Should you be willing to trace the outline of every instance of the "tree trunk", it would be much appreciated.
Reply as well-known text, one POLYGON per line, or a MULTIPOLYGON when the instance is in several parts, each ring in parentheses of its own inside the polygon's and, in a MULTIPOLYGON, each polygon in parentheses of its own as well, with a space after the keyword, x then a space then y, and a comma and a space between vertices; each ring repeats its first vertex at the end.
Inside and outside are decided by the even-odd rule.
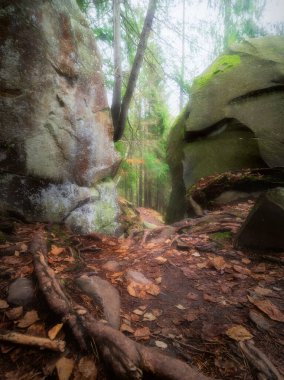
POLYGON ((183 104, 184 86, 184 75, 185 57, 185 0, 183 0, 183 10, 182 29, 182 47, 181 66, 181 76, 180 81, 181 79, 180 88, 180 105, 179 103, 180 112, 181 112, 183 108, 183 104))
POLYGON ((147 44, 148 39, 151 29, 157 4, 157 0, 149 0, 148 8, 140 38, 135 57, 128 82, 125 94, 122 101, 118 123, 114 122, 115 129, 114 134, 114 141, 120 140, 123 134, 125 127, 128 112, 130 104, 134 91, 139 73, 143 60, 147 44))
POLYGON ((120 16, 120 0, 113 0, 113 26, 114 40, 113 44, 114 54, 114 85, 111 112, 115 131, 117 128, 120 112, 121 102, 122 80, 122 76, 121 53, 121 37, 120 33, 121 29, 120 16))

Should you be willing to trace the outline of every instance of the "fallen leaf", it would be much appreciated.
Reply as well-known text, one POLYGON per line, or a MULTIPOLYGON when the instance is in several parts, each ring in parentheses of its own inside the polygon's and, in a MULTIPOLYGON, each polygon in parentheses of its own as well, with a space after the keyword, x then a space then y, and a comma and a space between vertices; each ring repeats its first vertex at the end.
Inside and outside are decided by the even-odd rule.
POLYGON ((139 309, 135 309, 134 311, 133 309, 133 313, 137 315, 142 316, 144 313, 145 312, 139 309))
POLYGON ((152 321, 156 320, 156 316, 149 312, 147 313, 145 313, 143 317, 143 321, 152 321))
POLYGON ((27 252, 28 248, 28 246, 24 243, 22 244, 21 244, 20 248, 20 252, 23 253, 27 252))
POLYGON ((148 340, 150 337, 150 329, 148 327, 145 327, 137 329, 134 333, 135 338, 138 340, 148 340))
POLYGON ((158 309, 153 309, 152 312, 154 316, 158 317, 163 314, 162 310, 158 309))
POLYGON ((29 311, 28 311, 20 321, 19 320, 18 327, 23 328, 29 327, 30 326, 34 323, 39 320, 39 318, 37 312, 35 310, 29 311))
POLYGON ((251 271, 247 268, 245 268, 239 265, 233 265, 233 268, 235 271, 244 275, 250 275, 251 273, 251 271))
POLYGON ((253 338, 253 336, 246 328, 241 325, 236 325, 226 330, 226 335, 230 337, 232 339, 238 341, 243 341, 248 340, 253 338))
POLYGON ((54 340, 60 331, 62 329, 63 325, 62 323, 58 324, 57 324, 51 328, 48 332, 48 337, 52 340, 54 340))
POLYGON ((177 305, 175 305, 175 307, 181 310, 186 310, 186 309, 183 305, 179 304, 177 305))
POLYGON ((198 269, 202 269, 207 267, 207 263, 205 262, 201 263, 197 263, 196 266, 198 269))
POLYGON ((215 303, 218 303, 219 301, 220 300, 216 297, 212 295, 205 293, 203 294, 203 298, 206 302, 207 301, 215 303))
POLYGON ((78 364, 78 373, 77 371, 74 377, 74 380, 96 380, 97 378, 97 369, 94 360, 90 357, 84 356, 86 357, 81 358, 78 364))
POLYGON ((9 305, 6 301, 1 299, 0 302, 0 309, 5 309, 9 308, 9 305))
POLYGON ((57 245, 52 245, 51 247, 51 251, 49 252, 53 255, 57 255, 56 256, 62 253, 65 249, 66 248, 55 246, 57 245))
POLYGON ((193 251, 192 256, 196 257, 200 257, 201 256, 199 252, 194 252, 193 251))
POLYGON ((161 341, 155 341, 155 345, 160 348, 164 349, 167 348, 167 344, 161 341))
POLYGON ((269 300, 264 300, 256 299, 248 295, 247 298, 248 296, 249 301, 266 314, 273 320, 281 322, 284 322, 284 314, 269 300))
POLYGON ((125 332, 134 333, 134 331, 132 327, 125 323, 123 323, 120 327, 120 331, 125 332))
POLYGON ((137 308, 143 311, 145 311, 147 309, 147 305, 141 305, 137 308))
POLYGON ((45 323, 43 322, 37 322, 28 327, 27 331, 27 334, 40 337, 46 337, 45 323))
POLYGON ((199 310, 194 309, 196 310, 192 310, 188 312, 187 312, 186 316, 186 320, 190 322, 191 322, 197 319, 198 315, 200 314, 199 310))
POLYGON ((258 286, 257 287, 253 289, 254 293, 255 293, 260 296, 267 296, 273 293, 272 290, 258 286))
POLYGON ((217 270, 222 270, 226 268, 228 266, 226 262, 223 257, 219 256, 216 256, 210 259, 210 264, 217 270))
POLYGON ((251 262, 251 260, 247 258, 242 258, 242 260, 241 261, 245 264, 250 264, 251 262))
POLYGON ((254 310, 250 310, 249 312, 249 316, 252 321, 256 324, 257 328, 268 331, 271 329, 271 323, 267 318, 263 316, 263 314, 258 311, 254 310))
POLYGON ((167 262, 167 259, 161 256, 159 256, 154 259, 160 264, 165 264, 163 263, 167 262))
POLYGON ((70 359, 63 357, 56 362, 56 367, 59 380, 69 380, 72 374, 74 366, 74 362, 73 359, 70 359))
POLYGON ((116 273, 112 273, 111 272, 110 277, 115 278, 121 277, 122 276, 124 272, 114 272, 116 273))
POLYGON ((161 284, 162 280, 162 277, 158 277, 154 279, 156 280, 154 281, 158 284, 161 284))
POLYGON ((146 292, 151 295, 156 296, 160 294, 160 288, 156 285, 151 283, 151 284, 146 285, 146 292))
POLYGON ((9 310, 5 313, 8 319, 11 320, 15 320, 17 319, 22 315, 23 311, 23 307, 21 306, 17 307, 16 307, 9 310))
POLYGON ((253 266, 252 270, 256 273, 265 273, 266 271, 266 267, 265 263, 260 263, 260 264, 253 266))
POLYGON ((197 294, 193 293, 194 292, 190 292, 186 295, 186 299, 187 298, 191 300, 197 300, 198 298, 197 294))

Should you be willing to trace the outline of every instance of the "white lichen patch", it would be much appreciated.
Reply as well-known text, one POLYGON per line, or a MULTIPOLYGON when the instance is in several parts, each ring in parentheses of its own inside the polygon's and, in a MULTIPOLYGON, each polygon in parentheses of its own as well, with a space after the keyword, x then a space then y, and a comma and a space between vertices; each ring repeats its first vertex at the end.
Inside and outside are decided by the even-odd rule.
POLYGON ((112 181, 100 183, 96 188, 99 193, 99 199, 94 202, 90 202, 74 210, 66 220, 66 225, 71 228, 74 232, 85 234, 97 231, 108 234, 114 234, 119 227, 118 218, 120 212, 117 201, 117 196, 115 186, 112 181))
POLYGON ((94 200, 99 197, 99 192, 94 189, 90 189, 85 187, 80 187, 74 184, 70 183, 66 183, 62 184, 50 184, 47 188, 42 190, 39 194, 28 197, 37 208, 41 209, 44 217, 44 220, 52 222, 61 222, 75 207, 86 199, 90 198, 94 200))

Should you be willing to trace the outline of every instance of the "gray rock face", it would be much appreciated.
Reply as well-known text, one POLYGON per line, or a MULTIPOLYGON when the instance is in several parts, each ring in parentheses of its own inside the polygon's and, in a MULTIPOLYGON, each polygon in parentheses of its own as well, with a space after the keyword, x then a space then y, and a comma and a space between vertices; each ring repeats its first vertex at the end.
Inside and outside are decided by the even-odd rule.
POLYGON ((236 238, 236 247, 244 247, 262 250, 267 250, 284 251, 284 238, 283 234, 284 220, 284 188, 276 188, 266 192, 266 193, 261 196, 248 216, 236 238))
POLYGON ((104 314, 106 319, 113 328, 118 329, 120 325, 120 297, 118 291, 107 281, 100 278, 101 277, 93 276, 89 277, 84 275, 76 280, 77 285, 89 296, 97 303, 103 308, 104 314))
POLYGON ((200 179, 210 175, 224 172, 249 168, 284 167, 284 36, 279 36, 251 39, 233 46, 225 54, 221 56, 201 75, 195 79, 191 92, 191 98, 183 113, 177 121, 171 133, 169 141, 169 162, 171 169, 173 181, 173 189, 169 211, 173 216, 175 207, 179 209, 179 215, 175 215, 175 220, 183 216, 184 200, 178 199, 184 197, 183 183, 186 191, 200 179))
MULTIPOLYGON (((16 197, 22 205, 30 204, 28 220, 39 220, 54 221, 64 217, 73 227, 74 221, 69 213, 74 209, 79 220, 75 227, 81 228, 82 232, 89 232, 89 225, 92 230, 101 229, 92 218, 92 212, 97 213, 96 202, 107 203, 103 188, 93 188, 104 178, 114 174, 119 161, 112 140, 113 129, 102 78, 99 53, 92 32, 74 0, 57 0, 45 2, 34 0, 16 0, 12 2, 4 0, 1 4, 0 19, 0 112, 0 185, 4 195, 0 208, 8 211, 15 206, 11 198, 16 197), (13 194, 17 184, 24 192, 13 194), (89 205, 83 209, 82 202, 89 205), (50 204, 52 194, 54 204, 50 204), (59 215, 55 209, 60 209, 59 215), (81 227, 86 224, 87 228, 81 227)), ((116 196, 114 191, 110 203, 116 203, 116 196)), ((113 223, 117 215, 117 206, 112 215, 113 223)))
POLYGON ((34 300, 35 293, 35 289, 32 281, 26 278, 19 278, 16 280, 9 286, 7 302, 11 304, 21 306, 27 306, 31 304, 34 300))
POLYGON ((247 127, 253 134, 256 139, 260 155, 269 167, 284 166, 284 131, 283 127, 284 115, 284 36, 250 39, 239 44, 233 45, 225 55, 219 57, 201 76, 196 78, 193 87, 192 101, 190 107, 190 114, 186 122, 186 131, 189 141, 200 135, 204 137, 220 134, 228 128, 232 121, 247 127))

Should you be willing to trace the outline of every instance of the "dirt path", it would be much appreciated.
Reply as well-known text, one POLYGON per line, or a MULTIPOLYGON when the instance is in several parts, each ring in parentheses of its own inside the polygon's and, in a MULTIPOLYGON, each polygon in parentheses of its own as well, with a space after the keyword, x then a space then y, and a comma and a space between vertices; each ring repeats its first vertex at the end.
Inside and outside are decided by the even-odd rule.
MULTIPOLYGON (((13 305, 6 304, 9 284, 19 277, 33 278, 33 266, 28 247, 34 231, 39 228, 45 228, 50 249, 49 263, 72 298, 87 308, 96 318, 104 318, 101 308, 75 286, 75 279, 83 274, 91 276, 95 274, 109 281, 119 292, 121 299, 121 331, 133 339, 173 355, 196 367, 203 373, 213 378, 226 379, 253 379, 256 371, 249 364, 238 342, 252 338, 256 347, 264 353, 283 375, 284 371, 283 346, 284 342, 283 265, 269 261, 255 253, 234 250, 232 242, 235 234, 251 207, 251 203, 245 202, 210 212, 203 218, 182 221, 174 226, 162 226, 141 232, 127 239, 119 239, 95 234, 82 237, 71 235, 63 229, 53 226, 16 224, 15 233, 9 236, 11 241, 1 244, 0 268, 1 272, 0 303, 0 328, 47 337, 48 331, 60 322, 49 310, 41 294, 37 291, 35 301, 13 319, 9 313, 13 305), (38 319, 27 326, 21 322, 27 310, 37 311, 38 319), (142 274, 149 280, 140 282, 142 274), (129 274, 129 270, 140 272, 135 274, 129 274)), ((63 354, 10 344, 1 342, 0 347, 2 354, 0 358, 0 379, 57 379, 58 361, 63 354)), ((93 379, 80 373, 82 356, 68 329, 63 327, 56 337, 67 341, 66 357, 72 365, 70 379, 93 379)), ((105 379, 106 373, 101 369, 95 347, 88 355, 95 360, 98 371, 98 379, 105 379)))

